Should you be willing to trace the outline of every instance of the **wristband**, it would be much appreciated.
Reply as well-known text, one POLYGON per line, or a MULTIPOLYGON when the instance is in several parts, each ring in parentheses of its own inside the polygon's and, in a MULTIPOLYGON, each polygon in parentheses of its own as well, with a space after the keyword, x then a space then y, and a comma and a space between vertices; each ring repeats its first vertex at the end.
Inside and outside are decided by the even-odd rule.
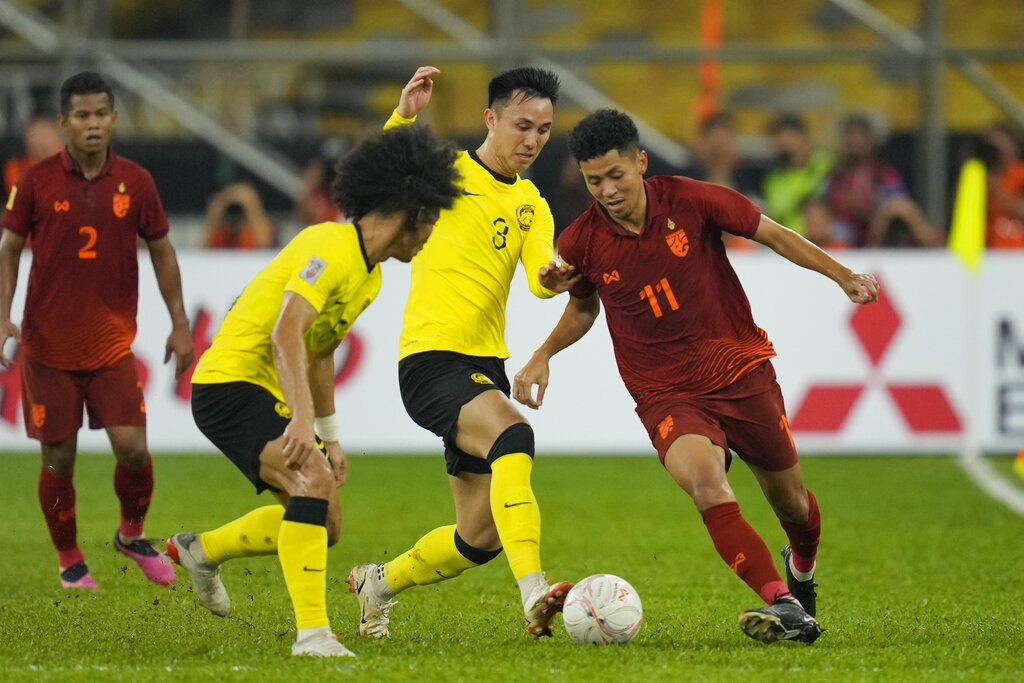
POLYGON ((332 414, 328 416, 315 417, 314 422, 314 428, 317 435, 325 442, 339 442, 339 428, 336 414, 332 414))

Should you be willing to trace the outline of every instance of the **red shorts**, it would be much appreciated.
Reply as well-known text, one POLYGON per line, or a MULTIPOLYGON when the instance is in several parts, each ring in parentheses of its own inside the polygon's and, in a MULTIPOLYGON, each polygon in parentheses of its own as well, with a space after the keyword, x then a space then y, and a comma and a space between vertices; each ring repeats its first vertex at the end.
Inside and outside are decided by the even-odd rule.
POLYGON ((34 361, 26 355, 22 356, 21 371, 24 419, 28 436, 45 443, 63 441, 75 435, 82 426, 83 405, 88 412, 90 428, 96 429, 114 426, 146 426, 146 411, 141 382, 135 357, 130 353, 111 365, 91 371, 82 372, 53 369, 34 361))
POLYGON ((636 410, 663 464, 668 449, 678 437, 688 434, 704 435, 726 451, 728 467, 730 449, 746 462, 768 471, 781 471, 797 464, 797 454, 789 428, 782 395, 773 366, 768 360, 737 381, 715 393, 698 397, 664 394, 638 404, 636 410))

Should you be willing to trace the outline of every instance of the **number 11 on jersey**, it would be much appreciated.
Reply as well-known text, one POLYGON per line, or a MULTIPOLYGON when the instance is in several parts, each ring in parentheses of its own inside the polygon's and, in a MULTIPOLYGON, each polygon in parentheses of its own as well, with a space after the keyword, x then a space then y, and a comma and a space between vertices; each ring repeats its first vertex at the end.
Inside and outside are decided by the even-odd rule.
POLYGON ((669 283, 666 278, 662 278, 659 282, 653 285, 649 284, 644 287, 640 292, 640 298, 648 301, 656 318, 663 317, 663 313, 661 305, 658 300, 658 295, 662 294, 667 302, 671 310, 678 310, 679 306, 674 294, 669 283))

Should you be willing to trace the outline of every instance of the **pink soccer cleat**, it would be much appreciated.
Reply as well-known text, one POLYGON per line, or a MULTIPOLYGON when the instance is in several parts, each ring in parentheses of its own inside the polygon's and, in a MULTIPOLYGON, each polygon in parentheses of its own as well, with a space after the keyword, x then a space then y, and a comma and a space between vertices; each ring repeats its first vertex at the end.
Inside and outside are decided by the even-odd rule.
POLYGON ((61 571, 61 583, 63 588, 68 589, 95 589, 99 588, 98 584, 93 579, 85 562, 81 561, 61 571))
POLYGON ((163 553, 157 550, 147 539, 135 539, 126 544, 121 542, 119 533, 115 533, 114 546, 117 551, 125 555, 138 564, 140 568, 149 580, 160 585, 168 585, 175 581, 175 573, 170 559, 163 553))

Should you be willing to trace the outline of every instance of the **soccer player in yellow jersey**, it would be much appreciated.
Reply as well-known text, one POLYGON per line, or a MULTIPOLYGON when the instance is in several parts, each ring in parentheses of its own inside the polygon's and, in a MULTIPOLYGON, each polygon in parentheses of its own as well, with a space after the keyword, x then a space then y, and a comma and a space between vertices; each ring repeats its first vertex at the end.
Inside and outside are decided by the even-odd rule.
MULTIPOLYGON (((577 281, 572 269, 554 264, 552 213, 533 183, 519 176, 532 164, 549 138, 560 83, 553 73, 535 68, 516 68, 496 76, 489 84, 488 105, 483 114, 488 136, 475 151, 461 151, 456 164, 464 179, 465 195, 439 217, 432 239, 412 264, 412 280, 400 344, 399 380, 404 405, 415 422, 442 438, 456 515, 455 524, 431 530, 406 552, 387 563, 354 566, 347 580, 361 607, 360 635, 388 636, 389 610, 396 594, 412 586, 431 584, 459 575, 496 557, 503 549, 519 586, 527 629, 534 636, 551 635, 551 623, 571 585, 568 581, 549 586, 541 567, 540 546, 541 517, 530 483, 535 440, 531 426, 509 399, 510 385, 506 374, 505 311, 513 276, 520 261, 524 264, 532 294, 544 299, 569 289, 577 281)), ((426 66, 418 69, 401 93, 400 103, 385 127, 409 126, 430 100, 437 68, 426 66)))
POLYGON ((339 539, 341 517, 336 489, 344 483, 347 463, 340 441, 334 401, 335 350, 361 312, 376 298, 381 285, 380 262, 392 258, 408 263, 425 243, 441 210, 450 207, 462 191, 455 165, 456 150, 425 128, 403 128, 364 140, 339 162, 333 197, 351 223, 325 222, 305 228, 249 283, 235 302, 193 374, 192 409, 197 426, 261 492, 268 489, 278 502, 255 510, 213 531, 177 533, 168 540, 168 554, 191 575, 198 602, 218 616, 228 616, 232 605, 219 575, 219 564, 234 558, 277 553, 295 612, 297 632, 292 655, 352 656, 332 633, 326 610, 326 549, 339 539))

